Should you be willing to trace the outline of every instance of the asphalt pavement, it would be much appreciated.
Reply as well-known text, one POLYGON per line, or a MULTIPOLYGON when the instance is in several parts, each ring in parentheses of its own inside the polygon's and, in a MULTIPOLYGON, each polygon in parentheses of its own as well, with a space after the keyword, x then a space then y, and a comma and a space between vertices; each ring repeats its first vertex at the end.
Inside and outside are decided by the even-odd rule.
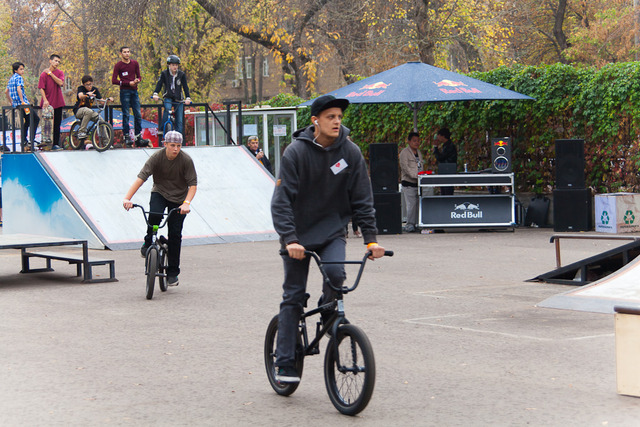
MULTIPOLYGON (((528 228, 507 232, 449 232, 444 234, 380 236, 380 244, 396 252, 394 257, 380 259, 367 265, 361 287, 345 298, 347 318, 365 331, 373 345, 377 369, 376 387, 368 407, 355 418, 339 414, 330 403, 323 381, 324 342, 320 356, 307 357, 301 386, 290 398, 273 393, 264 372, 263 341, 268 322, 278 309, 283 272, 276 241, 183 247, 180 285, 146 300, 143 262, 137 250, 109 252, 91 251, 95 256, 115 258, 117 283, 82 284, 71 264, 53 261, 54 272, 21 275, 19 251, 0 251, 0 342, 0 426, 76 426, 99 425, 164 426, 462 426, 639 426, 640 399, 616 394, 614 320, 612 315, 534 307, 537 303, 570 287, 525 281, 555 267, 554 246, 548 242, 553 230, 528 228)), ((562 260, 566 264, 614 247, 621 243, 606 241, 565 240, 562 244, 562 260)), ((348 240, 348 257, 359 259, 365 250, 360 239, 348 240)), ((312 268, 308 288, 315 302, 320 291, 319 272, 312 268)))

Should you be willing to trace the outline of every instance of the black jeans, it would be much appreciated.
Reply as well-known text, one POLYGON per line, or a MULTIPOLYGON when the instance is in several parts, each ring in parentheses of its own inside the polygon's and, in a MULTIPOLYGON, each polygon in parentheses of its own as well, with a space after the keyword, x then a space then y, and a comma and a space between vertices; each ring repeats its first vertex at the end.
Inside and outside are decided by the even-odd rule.
POLYGON ((64 107, 54 108, 53 134, 53 145, 59 145, 60 143, 60 129, 62 118, 63 108, 64 107))
MULTIPOLYGON (((186 215, 178 213, 173 213, 169 218, 167 223, 168 229, 168 261, 167 276, 177 276, 180 272, 180 258, 182 234, 183 223, 185 219, 186 215)), ((156 192, 151 192, 149 212, 158 213, 164 212, 165 208, 169 211, 181 205, 168 201, 163 196, 156 192)), ((163 216, 150 214, 149 217, 149 223, 152 225, 159 225, 162 220, 163 216)), ((144 239, 147 246, 151 243, 153 231, 153 227, 148 227, 147 234, 144 239)))
MULTIPOLYGON (((283 299, 280 305, 278 325, 277 354, 276 366, 295 366, 295 359, 296 334, 298 330, 298 322, 303 310, 310 259, 308 255, 304 260, 296 260, 283 255, 285 276, 283 287, 283 299)), ((346 241, 343 237, 332 241, 322 248, 316 251, 322 259, 329 261, 344 260, 346 252, 346 241)), ((344 265, 340 264, 324 265, 324 267, 333 286, 338 287, 342 285, 346 277, 344 265)), ((323 285, 323 304, 332 300, 334 292, 329 286, 323 285)))
MULTIPOLYGON (((30 125, 31 116, 31 112, 27 115, 24 110, 20 110, 20 114, 22 119, 21 135, 23 143, 27 144, 26 143, 28 139, 28 132, 30 125)), ((33 129, 36 130, 38 126, 40 119, 37 114, 33 114, 34 124, 33 129)), ((36 132, 34 130, 34 137, 36 132)))

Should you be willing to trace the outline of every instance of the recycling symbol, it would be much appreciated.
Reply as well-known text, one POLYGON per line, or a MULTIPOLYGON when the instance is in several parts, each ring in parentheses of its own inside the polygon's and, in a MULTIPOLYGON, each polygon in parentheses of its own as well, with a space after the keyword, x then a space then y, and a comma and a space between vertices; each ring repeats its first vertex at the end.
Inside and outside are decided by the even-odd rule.
POLYGON ((603 211, 600 219, 602 224, 605 225, 609 224, 610 219, 607 211, 603 211))
POLYGON ((628 210, 625 212, 624 219, 625 224, 633 224, 635 220, 635 217, 632 211, 630 210, 628 210))

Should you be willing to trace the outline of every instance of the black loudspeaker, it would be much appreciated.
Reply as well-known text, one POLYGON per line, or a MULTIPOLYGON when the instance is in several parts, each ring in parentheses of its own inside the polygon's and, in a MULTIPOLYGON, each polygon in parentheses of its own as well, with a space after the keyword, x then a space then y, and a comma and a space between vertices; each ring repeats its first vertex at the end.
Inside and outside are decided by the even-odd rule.
POLYGON ((547 220, 550 203, 549 197, 541 196, 537 196, 532 198, 526 211, 525 220, 524 224, 527 226, 531 226, 534 224, 540 227, 545 227, 547 224, 547 220))
POLYGON ((590 231, 592 228, 592 198, 590 189, 555 189, 553 192, 553 209, 554 231, 590 231))
POLYGON ((396 192, 394 193, 374 193, 374 204, 378 234, 402 234, 401 192, 396 192))
POLYGON ((398 146, 394 143, 384 143, 382 144, 369 144, 369 151, 370 171, 373 193, 390 192, 398 192, 398 146))
POLYGON ((585 189, 585 169, 584 146, 584 140, 556 140, 556 174, 556 188, 561 189, 585 189))
POLYGON ((511 139, 507 137, 502 138, 491 138, 491 145, 492 173, 512 173, 512 160, 511 162, 512 154, 511 139))

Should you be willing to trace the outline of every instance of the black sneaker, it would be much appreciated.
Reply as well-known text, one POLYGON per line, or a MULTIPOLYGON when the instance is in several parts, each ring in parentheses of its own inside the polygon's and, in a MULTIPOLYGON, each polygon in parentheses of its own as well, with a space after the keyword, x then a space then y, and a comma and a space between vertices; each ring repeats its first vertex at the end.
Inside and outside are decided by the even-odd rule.
POLYGON ((149 246, 145 244, 144 243, 140 249, 141 254, 142 258, 146 258, 147 250, 149 246))
POLYGON ((285 367, 280 367, 276 369, 276 373, 275 378, 278 381, 282 383, 300 383, 300 378, 295 368, 291 367, 283 366, 285 367))
POLYGON ((177 286, 179 285, 179 281, 178 276, 170 276, 167 278, 167 282, 168 286, 177 286))

